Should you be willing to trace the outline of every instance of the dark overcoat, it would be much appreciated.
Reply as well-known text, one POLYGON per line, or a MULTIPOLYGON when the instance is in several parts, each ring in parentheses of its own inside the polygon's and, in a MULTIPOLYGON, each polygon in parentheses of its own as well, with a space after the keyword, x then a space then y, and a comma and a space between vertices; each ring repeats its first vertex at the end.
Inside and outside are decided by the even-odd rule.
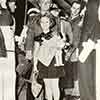
MULTIPOLYGON (((80 65, 79 68, 79 78, 80 88, 80 92, 81 100, 96 100, 95 82, 95 78, 96 80, 95 76, 96 72, 95 71, 96 68, 95 63, 96 58, 95 57, 95 51, 92 51, 91 53, 85 62, 86 63, 81 64, 83 63, 78 64, 80 65)), ((87 10, 86 12, 84 21, 82 31, 81 40, 80 38, 81 42, 87 41, 88 39, 89 38, 93 40, 94 41, 95 41, 100 38, 100 24, 98 18, 98 8, 100 0, 88 0, 87 6, 87 10)))

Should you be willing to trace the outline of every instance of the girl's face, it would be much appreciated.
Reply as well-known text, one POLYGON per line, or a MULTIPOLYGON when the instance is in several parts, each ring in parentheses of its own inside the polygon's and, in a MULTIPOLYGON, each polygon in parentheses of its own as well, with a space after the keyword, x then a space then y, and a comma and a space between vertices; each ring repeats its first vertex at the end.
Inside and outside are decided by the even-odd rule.
POLYGON ((42 16, 41 21, 40 23, 43 30, 44 31, 48 31, 50 26, 50 19, 47 17, 43 17, 42 16))

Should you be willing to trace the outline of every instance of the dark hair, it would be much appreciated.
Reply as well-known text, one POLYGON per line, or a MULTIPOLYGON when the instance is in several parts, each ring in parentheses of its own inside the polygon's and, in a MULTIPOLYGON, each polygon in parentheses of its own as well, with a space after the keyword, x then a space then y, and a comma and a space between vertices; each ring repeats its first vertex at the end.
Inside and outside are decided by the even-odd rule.
POLYGON ((58 11, 59 9, 58 8, 54 8, 50 7, 49 11, 55 11, 53 10, 58 11))
POLYGON ((53 16, 51 19, 50 17, 50 24, 51 22, 50 29, 54 27, 56 24, 56 20, 53 16))
POLYGON ((79 14, 81 12, 82 8, 81 4, 82 4, 81 0, 76 0, 78 1, 74 1, 73 0, 72 5, 75 3, 79 4, 80 5, 80 9, 79 14))
POLYGON ((50 15, 44 15, 38 14, 40 15, 34 16, 32 18, 31 24, 34 23, 36 23, 41 26, 40 22, 41 24, 41 19, 42 17, 46 17, 50 19, 50 28, 49 26, 50 29, 54 27, 56 24, 56 20, 53 16, 49 14, 50 15))
POLYGON ((86 6, 86 2, 82 0, 81 1, 81 10, 86 6))
POLYGON ((80 12, 78 13, 80 13, 82 9, 86 6, 86 2, 83 0, 76 0, 78 1, 74 1, 73 0, 72 5, 75 3, 80 4, 81 8, 80 6, 80 12))
POLYGON ((72 6, 75 2, 76 3, 81 5, 81 1, 80 0, 76 0, 72 2, 72 6))

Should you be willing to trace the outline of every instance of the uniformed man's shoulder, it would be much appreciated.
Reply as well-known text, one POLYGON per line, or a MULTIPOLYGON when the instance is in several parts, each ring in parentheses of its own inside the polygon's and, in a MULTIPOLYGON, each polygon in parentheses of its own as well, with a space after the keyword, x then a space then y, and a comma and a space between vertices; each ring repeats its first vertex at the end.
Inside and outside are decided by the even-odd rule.
POLYGON ((12 21, 12 18, 9 11, 7 10, 9 9, 2 9, 4 8, 0 9, 0 25, 5 25, 3 26, 7 25, 11 25, 12 21))

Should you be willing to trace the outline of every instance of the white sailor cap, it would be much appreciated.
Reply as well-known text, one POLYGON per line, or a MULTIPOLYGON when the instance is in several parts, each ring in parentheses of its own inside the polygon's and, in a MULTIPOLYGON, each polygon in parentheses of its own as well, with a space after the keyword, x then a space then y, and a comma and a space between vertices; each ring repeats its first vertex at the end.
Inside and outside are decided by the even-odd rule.
POLYGON ((36 8, 30 8, 27 13, 29 16, 33 16, 40 13, 40 10, 36 8))

